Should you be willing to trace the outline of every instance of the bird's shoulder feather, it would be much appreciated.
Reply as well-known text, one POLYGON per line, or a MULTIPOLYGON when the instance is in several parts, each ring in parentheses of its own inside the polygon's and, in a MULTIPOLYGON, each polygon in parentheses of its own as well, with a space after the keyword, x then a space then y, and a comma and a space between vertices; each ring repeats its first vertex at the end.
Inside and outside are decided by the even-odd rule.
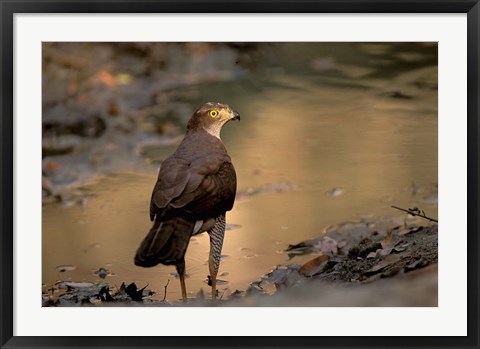
POLYGON ((226 152, 214 152, 194 157, 186 158, 174 154, 163 162, 159 172, 158 179, 153 190, 150 206, 150 219, 164 215, 184 215, 204 218, 221 211, 225 212, 232 208, 236 190, 236 174, 230 158, 226 152))

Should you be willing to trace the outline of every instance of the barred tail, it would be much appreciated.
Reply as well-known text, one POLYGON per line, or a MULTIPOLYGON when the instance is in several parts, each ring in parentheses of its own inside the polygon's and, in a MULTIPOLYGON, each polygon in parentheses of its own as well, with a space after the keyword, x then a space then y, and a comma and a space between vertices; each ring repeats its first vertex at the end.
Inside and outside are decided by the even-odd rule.
POLYGON ((168 265, 180 263, 183 259, 196 222, 179 217, 177 217, 163 222, 155 221, 152 227, 140 245, 136 253, 134 261, 135 265, 145 267, 152 267, 160 263, 168 265))

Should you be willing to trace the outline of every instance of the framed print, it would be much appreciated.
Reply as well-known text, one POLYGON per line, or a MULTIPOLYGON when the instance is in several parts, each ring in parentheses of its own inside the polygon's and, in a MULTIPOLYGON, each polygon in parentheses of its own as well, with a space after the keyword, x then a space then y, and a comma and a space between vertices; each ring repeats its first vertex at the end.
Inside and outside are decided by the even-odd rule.
POLYGON ((286 2, 132 2, 2 1, 1 227, 1 348, 38 347, 365 347, 478 347, 478 63, 478 1, 408 2, 404 1, 286 2))

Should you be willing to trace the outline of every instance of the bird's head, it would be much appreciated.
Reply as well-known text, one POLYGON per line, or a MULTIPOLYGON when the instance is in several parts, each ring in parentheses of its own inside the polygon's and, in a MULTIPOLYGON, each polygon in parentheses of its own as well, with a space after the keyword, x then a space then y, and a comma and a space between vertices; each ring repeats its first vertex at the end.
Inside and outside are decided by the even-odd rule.
POLYGON ((218 138, 220 138, 220 132, 223 125, 232 120, 240 120, 240 114, 225 104, 211 102, 207 102, 198 109, 196 111, 189 120, 187 127, 187 131, 194 131, 203 130, 213 135, 218 138))

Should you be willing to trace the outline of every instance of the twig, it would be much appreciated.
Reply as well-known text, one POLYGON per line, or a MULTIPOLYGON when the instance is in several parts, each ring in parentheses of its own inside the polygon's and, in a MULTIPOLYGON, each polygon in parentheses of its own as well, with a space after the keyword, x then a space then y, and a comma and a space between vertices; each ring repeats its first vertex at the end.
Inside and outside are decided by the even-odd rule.
POLYGON ((164 296, 162 302, 164 303, 166 299, 167 290, 168 284, 169 286, 170 279, 168 279, 166 285, 164 287, 164 296))
POLYGON ((438 220, 436 220, 425 215, 425 213, 423 210, 421 211, 417 208, 409 209, 405 209, 395 206, 392 205, 391 207, 402 211, 407 213, 413 216, 417 216, 428 220, 434 222, 438 223, 438 220))
POLYGON ((228 289, 224 289, 222 294, 220 298, 219 297, 219 301, 222 300, 222 299, 224 295, 227 290, 228 289))

